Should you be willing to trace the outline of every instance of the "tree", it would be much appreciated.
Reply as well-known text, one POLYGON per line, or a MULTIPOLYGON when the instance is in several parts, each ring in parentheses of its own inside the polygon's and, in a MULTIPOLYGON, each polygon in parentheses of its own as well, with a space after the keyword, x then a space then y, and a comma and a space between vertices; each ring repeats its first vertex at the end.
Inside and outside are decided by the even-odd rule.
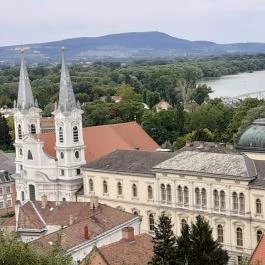
POLYGON ((191 100, 195 100, 196 103, 200 105, 205 101, 205 99, 209 98, 209 94, 213 92, 213 90, 205 84, 199 84, 193 91, 191 95, 191 100))
POLYGON ((159 218, 158 223, 155 227, 155 236, 153 239, 154 247, 153 245, 154 255, 150 264, 155 265, 174 265, 176 261, 176 238, 173 233, 172 229, 173 225, 171 222, 171 218, 166 215, 163 212, 159 218))
POLYGON ((11 136, 9 132, 10 131, 8 125, 6 118, 4 116, 0 116, 0 148, 4 150, 10 149, 12 141, 11 136))
POLYGON ((180 262, 180 264, 205 265, 223 265, 227 264, 229 258, 226 250, 223 250, 219 242, 213 239, 212 234, 212 229, 207 221, 200 215, 196 217, 196 223, 192 223, 190 229, 187 224, 182 227, 181 235, 177 241, 177 262, 180 262), (185 261, 185 263, 182 262, 185 261))
POLYGON ((61 250, 60 248, 56 246, 48 250, 40 249, 28 244, 24 243, 15 235, 5 235, 0 231, 0 264, 11 265, 17 264, 26 265, 36 265, 34 264, 43 265, 72 265, 72 258, 61 250))
POLYGON ((117 89, 116 94, 122 98, 122 101, 131 101, 142 102, 142 97, 141 95, 136 93, 131 86, 127 85, 122 85, 117 89))

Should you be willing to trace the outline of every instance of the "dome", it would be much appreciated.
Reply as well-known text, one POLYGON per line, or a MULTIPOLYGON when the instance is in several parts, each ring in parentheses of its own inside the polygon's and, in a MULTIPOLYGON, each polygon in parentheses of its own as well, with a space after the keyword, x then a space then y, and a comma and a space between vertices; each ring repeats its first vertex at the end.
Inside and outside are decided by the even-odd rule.
POLYGON ((247 128, 242 134, 237 144, 237 149, 253 151, 264 151, 265 153, 265 119, 256 119, 252 124, 252 125, 247 128))

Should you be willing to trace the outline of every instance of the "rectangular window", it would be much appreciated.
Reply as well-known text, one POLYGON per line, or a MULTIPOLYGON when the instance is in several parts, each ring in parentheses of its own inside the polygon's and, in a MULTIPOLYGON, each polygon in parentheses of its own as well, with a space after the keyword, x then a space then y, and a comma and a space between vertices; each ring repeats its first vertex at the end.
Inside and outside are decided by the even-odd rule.
POLYGON ((21 191, 21 200, 24 201, 25 200, 24 191, 21 191))
POLYGON ((80 175, 81 174, 81 170, 80 169, 76 169, 76 175, 80 175))
POLYGON ((11 187, 10 186, 6 186, 5 189, 7 194, 10 194, 11 192, 11 187))
POLYGON ((4 205, 3 201, 0 201, 0 209, 3 209, 4 207, 4 205))
POLYGON ((7 208, 12 207, 12 200, 10 199, 9 198, 6 202, 6 206, 7 208))
POLYGON ((64 170, 62 168, 61 172, 61 176, 64 176, 64 170))
POLYGON ((1 186, 0 191, 0 195, 3 195, 3 188, 1 186))

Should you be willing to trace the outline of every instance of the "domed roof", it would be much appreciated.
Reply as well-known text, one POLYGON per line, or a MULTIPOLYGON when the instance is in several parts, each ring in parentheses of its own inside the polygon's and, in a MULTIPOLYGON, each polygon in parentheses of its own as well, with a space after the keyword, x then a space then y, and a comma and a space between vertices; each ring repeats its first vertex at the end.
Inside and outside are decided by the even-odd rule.
POLYGON ((256 119, 252 124, 252 125, 247 128, 242 134, 237 144, 237 148, 239 149, 255 151, 265 151, 265 119, 256 119))

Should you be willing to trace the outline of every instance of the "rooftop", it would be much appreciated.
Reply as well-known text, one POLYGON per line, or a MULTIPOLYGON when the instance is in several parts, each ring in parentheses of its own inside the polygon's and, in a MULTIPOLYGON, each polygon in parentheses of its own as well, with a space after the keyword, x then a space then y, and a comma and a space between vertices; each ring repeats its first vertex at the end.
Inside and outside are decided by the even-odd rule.
MULTIPOLYGON (((95 126, 83 128, 83 133, 84 143, 86 147, 85 152, 85 157, 87 162, 95 160, 117 149, 133 150, 138 149, 140 150, 153 151, 160 147, 136 122, 126 122, 128 123, 123 123, 107 125, 95 126)), ((54 157, 56 156, 55 145, 55 133, 53 132, 36 135, 40 140, 44 142, 44 150, 49 156, 54 157)))
POLYGON ((132 173, 137 174, 137 173, 144 174, 153 175, 152 168, 159 163, 168 159, 172 157, 175 154, 171 152, 150 151, 128 150, 117 150, 107 155, 84 166, 84 169, 88 169, 97 170, 120 172, 132 173))
POLYGON ((15 172, 15 153, 5 153, 1 151, 0 152, 0 171, 6 171, 10 174, 16 173, 15 172))
POLYGON ((217 153, 194 151, 184 151, 179 153, 173 157, 161 163, 153 168, 157 170, 162 170, 175 171, 173 172, 196 174, 194 175, 202 174, 226 177, 241 178, 248 180, 250 180, 256 176, 257 174, 254 163, 252 160, 243 155, 239 154, 233 154, 217 153))
POLYGON ((265 265, 265 237, 263 234, 261 238, 258 243, 258 244, 253 252, 249 262, 250 265, 265 265))

